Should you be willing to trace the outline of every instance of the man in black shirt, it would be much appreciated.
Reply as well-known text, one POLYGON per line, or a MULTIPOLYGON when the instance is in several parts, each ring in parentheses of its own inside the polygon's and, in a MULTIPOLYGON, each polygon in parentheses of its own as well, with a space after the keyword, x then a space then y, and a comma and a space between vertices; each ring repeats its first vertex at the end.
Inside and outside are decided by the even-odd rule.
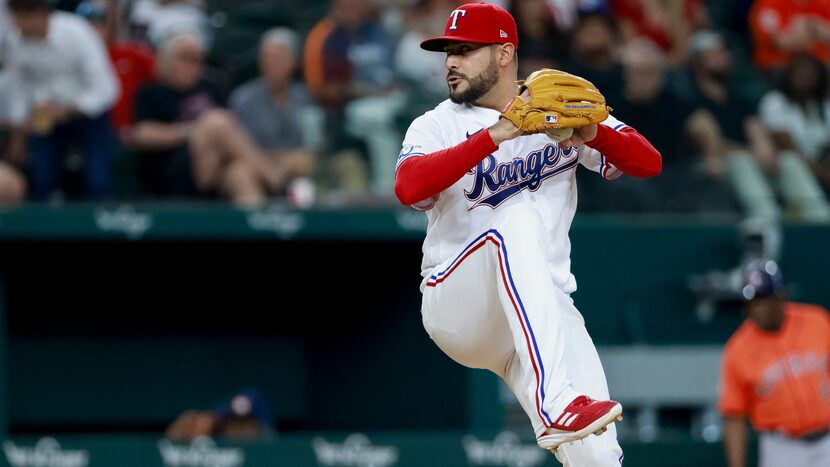
POLYGON ((632 40, 622 52, 623 78, 623 90, 614 110, 627 116, 626 122, 648 137, 652 143, 664 156, 664 177, 654 185, 660 189, 662 195, 657 197, 663 210, 674 211, 734 211, 737 206, 724 175, 724 154, 718 140, 719 136, 717 119, 705 108, 695 108, 689 100, 683 97, 669 84, 667 57, 657 45, 645 38, 632 40))
POLYGON ((279 167, 272 163, 251 140, 231 113, 219 107, 218 93, 201 80, 204 51, 201 39, 197 34, 184 33, 170 37, 159 50, 157 61, 158 82, 146 85, 139 90, 136 97, 136 125, 126 141, 142 150, 138 165, 139 176, 145 189, 158 196, 187 196, 195 193, 224 195, 239 205, 251 206, 263 203, 268 193, 280 192, 287 176, 279 167))
POLYGON ((750 99, 732 87, 730 80, 732 75, 733 61, 732 56, 723 39, 719 34, 711 31, 702 31, 695 34, 690 41, 691 57, 691 69, 694 81, 693 101, 701 108, 708 110, 717 121, 723 140, 723 145, 731 149, 743 148, 751 150, 760 166, 766 171, 773 171, 776 167, 775 149, 770 136, 763 126, 757 114, 757 100, 750 99))
POLYGON ((614 19, 610 16, 601 12, 594 11, 581 14, 577 23, 571 33, 571 51, 569 59, 564 62, 563 69, 575 75, 583 77, 602 90, 609 105, 614 108, 619 96, 620 84, 622 80, 622 70, 617 58, 617 48, 620 41, 618 28, 614 19))
POLYGON ((791 215, 799 215, 805 196, 798 183, 783 183, 790 177, 781 177, 779 159, 772 139, 757 115, 758 100, 744 95, 733 79, 733 57, 723 38, 716 32, 705 30, 694 33, 689 43, 694 90, 691 97, 699 108, 708 110, 717 122, 713 143, 726 155, 722 159, 739 199, 750 216, 771 219, 778 219, 782 215, 775 191, 779 191, 787 203, 791 215))

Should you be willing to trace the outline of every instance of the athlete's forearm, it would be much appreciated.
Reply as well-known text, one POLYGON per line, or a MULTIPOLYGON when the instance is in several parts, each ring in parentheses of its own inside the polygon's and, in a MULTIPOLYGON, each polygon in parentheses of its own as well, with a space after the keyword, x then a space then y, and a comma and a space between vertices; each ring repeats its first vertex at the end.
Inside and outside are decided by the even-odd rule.
POLYGON ((745 467, 746 463, 747 435, 747 427, 744 417, 726 416, 723 421, 724 425, 724 446, 728 467, 745 467))
POLYGON ((399 200, 405 205, 412 205, 435 196, 450 187, 487 156, 498 149, 489 132, 483 130, 458 145, 422 156, 411 157, 401 163, 396 174, 395 193, 399 200))
POLYGON ((608 161, 625 173, 632 176, 643 178, 648 178, 656 176, 661 172, 662 164, 662 159, 660 154, 647 139, 632 128, 627 127, 618 132, 605 125, 599 124, 597 137, 585 144, 602 153, 608 161))

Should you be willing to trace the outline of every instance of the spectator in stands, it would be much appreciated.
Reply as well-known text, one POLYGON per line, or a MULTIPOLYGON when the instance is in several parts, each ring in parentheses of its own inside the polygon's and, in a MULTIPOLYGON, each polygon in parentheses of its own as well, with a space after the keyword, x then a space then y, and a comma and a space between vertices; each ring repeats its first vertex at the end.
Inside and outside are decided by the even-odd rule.
POLYGON ((179 32, 195 31, 201 34, 203 38, 208 38, 209 28, 204 2, 200 0, 138 0, 132 3, 128 17, 131 31, 134 38, 147 41, 155 47, 159 47, 166 39, 179 32))
POLYGON ((310 98, 304 85, 293 81, 296 70, 296 62, 299 45, 296 33, 286 28, 275 28, 265 33, 262 38, 259 49, 260 78, 244 85, 233 92, 230 99, 230 107, 256 144, 265 151, 275 164, 280 165, 288 177, 311 177, 314 166, 314 155, 306 146, 302 115, 309 110, 310 98))
POLYGON ((522 58, 519 63, 519 77, 525 77, 534 71, 543 68, 561 68, 561 64, 566 60, 569 50, 568 38, 566 32, 560 29, 554 19, 551 9, 547 0, 511 0, 510 9, 517 22, 518 41, 522 48, 522 58))
POLYGON ((253 142, 231 113, 219 107, 220 99, 210 85, 201 79, 204 56, 202 37, 195 33, 179 33, 167 40, 158 51, 157 62, 158 81, 140 88, 135 99, 136 125, 126 141, 143 151, 138 162, 139 177, 146 190, 157 196, 187 196, 197 192, 204 195, 219 194, 226 196, 238 205, 249 206, 262 204, 269 192, 276 193, 283 189, 286 177, 282 168, 273 164, 253 142))
POLYGON ((723 153, 713 136, 717 131, 717 123, 706 109, 695 109, 691 103, 667 85, 668 57, 656 44, 645 38, 635 38, 625 46, 621 55, 623 67, 624 86, 621 98, 614 106, 614 111, 626 116, 626 123, 648 137, 663 156, 664 165, 667 169, 656 185, 639 183, 634 179, 621 179, 617 183, 583 188, 592 195, 582 197, 590 203, 603 202, 605 209, 624 210, 715 211, 736 209, 729 189, 723 177, 723 153), (657 189, 661 190, 659 196, 653 192, 657 189))
MULTIPOLYGON (((7 9, 5 0, 0 0, 0 156, 5 155, 10 133, 9 114, 9 103, 8 75, 5 65, 10 47, 12 46, 13 32, 12 22, 7 9)), ((26 191, 25 178, 13 165, 0 161, 0 205, 13 205, 22 202, 25 197, 26 191)))
POLYGON ((159 0, 160 8, 154 15, 149 25, 147 34, 151 43, 157 46, 167 38, 181 31, 198 31, 206 41, 210 38, 210 31, 204 1, 200 0, 159 0))
POLYGON ((0 207, 7 208, 17 206, 25 200, 27 191, 27 185, 26 180, 20 171, 10 164, 0 161, 0 207))
POLYGON ((708 25, 708 17, 705 5, 702 0, 611 0, 611 8, 620 25, 621 33, 624 43, 635 37, 646 37, 660 47, 667 55, 671 64, 676 65, 685 64, 687 57, 686 45, 689 38, 696 30, 708 25))
POLYGON ((348 102, 357 98, 377 95, 380 91, 394 87, 394 76, 388 62, 391 57, 390 42, 377 18, 378 11, 369 0, 333 0, 330 14, 318 23, 308 34, 304 56, 306 80, 311 91, 321 104, 329 107, 341 109, 348 102))
POLYGON ((749 21, 753 37, 754 59, 756 65, 762 70, 773 75, 780 73, 796 53, 808 53, 825 63, 830 62, 830 3, 826 0, 756 0, 750 12, 749 21))
MULTIPOLYGON (((623 91, 620 101, 614 106, 614 111, 626 116, 626 123, 647 135, 652 143, 664 156, 664 164, 677 164, 684 158, 690 156, 688 148, 684 147, 686 140, 686 133, 694 110, 692 104, 667 85, 668 57, 658 45, 646 38, 635 38, 625 45, 621 54, 621 62, 623 66, 623 91)), ((711 175, 720 175, 717 171, 711 175)))
POLYGON ((755 260, 745 268, 742 293, 748 318, 726 343, 722 365, 718 407, 724 418, 724 445, 728 467, 746 467, 747 435, 746 417, 759 433, 759 467, 813 467, 827 464, 830 441, 830 323, 828 312, 820 306, 789 302, 778 265, 770 260, 755 260))
POLYGON ((420 47, 420 43, 428 38, 438 36, 443 33, 444 24, 451 11, 460 3, 456 0, 423 0, 414 3, 405 9, 404 32, 395 51, 395 69, 401 80, 409 86, 408 91, 418 94, 409 105, 420 105, 421 109, 414 109, 410 112, 413 118, 434 107, 435 103, 446 99, 447 87, 445 80, 446 72, 443 55, 426 53, 420 47))
MULTIPOLYGON (((15 206, 24 201, 26 197, 27 187, 26 179, 20 171, 13 165, 4 160, 0 160, 0 208, 6 208, 15 206)), ((4 88, 0 81, 0 155, 5 155, 9 139, 9 126, 7 118, 8 114, 5 102, 4 88)))
POLYGON ((247 388, 240 391, 229 398, 219 402, 210 410, 204 411, 188 410, 178 417, 167 429, 166 436, 169 440, 179 442, 189 442, 200 437, 222 437, 235 440, 248 440, 261 439, 271 434, 274 430, 273 414, 267 400, 257 389, 247 388))
POLYGON ((406 96, 406 103, 397 118, 399 122, 407 124, 447 98, 445 58, 442 54, 425 53, 419 44, 428 38, 442 35, 445 22, 453 9, 464 2, 456 0, 421 0, 405 7, 403 25, 405 30, 395 51, 395 69, 398 75, 398 84, 404 89, 406 96))
POLYGON ((579 20, 580 15, 588 13, 600 13, 609 14, 611 11, 607 0, 547 0, 547 4, 557 28, 566 33, 570 33, 579 20))
POLYGON ((10 41, 12 40, 13 32, 14 30, 6 4, 6 0, 0 0, 0 72, 4 67, 4 63, 6 60, 6 56, 8 53, 8 49, 11 45, 10 41))
POLYGON ((117 132, 134 124, 134 111, 133 106, 138 88, 154 78, 155 60, 152 50, 143 43, 130 41, 123 41, 119 39, 118 24, 117 18, 119 14, 117 4, 113 2, 106 2, 84 1, 78 7, 78 14, 87 18, 107 45, 110 58, 120 83, 121 93, 112 111, 112 123, 117 132))
POLYGON ((7 154, 9 162, 23 164, 25 153, 25 136, 29 134, 29 169, 33 196, 42 200, 62 188, 62 176, 70 145, 77 145, 82 149, 86 195, 92 198, 105 198, 111 194, 111 175, 112 139, 108 113, 118 96, 118 84, 103 43, 86 21, 74 15, 52 10, 50 0, 9 0, 8 4, 21 38, 14 47, 9 64, 11 99, 11 119, 14 129, 7 154))
POLYGON ((391 195, 394 182, 394 160, 387 155, 400 151, 400 135, 394 125, 394 117, 401 109, 405 101, 404 96, 394 91, 396 86, 392 58, 392 44, 378 20, 378 6, 370 0, 332 0, 330 14, 316 25, 308 35, 305 48, 304 67, 306 82, 312 94, 326 110, 326 133, 337 149, 348 146, 359 147, 355 140, 364 142, 368 149, 372 170, 373 187, 376 192, 391 195))
MULTIPOLYGON (((7 74, 3 72, 2 66, 0 64, 0 155, 5 160, 0 160, 0 207, 5 207, 17 205, 25 199, 27 188, 25 177, 15 166, 7 162, 7 148, 9 141, 11 126, 9 122, 9 107, 8 102, 10 98, 7 85, 7 74)), ((1 4, 0 8, 4 8, 1 4)))
POLYGON ((712 113, 718 122, 725 145, 740 146, 750 146, 764 168, 770 170, 774 167, 775 157, 771 141, 757 117, 757 102, 743 96, 730 82, 733 62, 731 53, 720 35, 712 31, 703 31, 694 35, 691 41, 691 68, 694 79, 694 101, 712 113))
MULTIPOLYGON (((25 199, 27 187, 25 178, 19 170, 13 165, 4 160, 0 160, 0 207, 7 207, 16 205, 20 203, 25 199)), ((9 97, 6 86, 5 76, 0 67, 0 155, 7 159, 7 148, 9 141, 10 131, 8 101, 9 97)))
POLYGON ((777 170, 774 144, 757 116, 757 102, 743 96, 730 82, 733 61, 731 53, 720 35, 709 30, 696 33, 690 40, 690 67, 693 80, 693 88, 691 99, 700 108, 707 110, 718 122, 714 131, 707 136, 714 139, 713 145, 726 155, 721 159, 713 159, 709 162, 724 161, 725 167, 719 167, 708 163, 710 173, 725 172, 731 177, 741 203, 751 216, 775 219, 780 216, 780 210, 776 202, 774 194, 761 169, 770 173, 777 170))
POLYGON ((581 15, 572 32, 571 39, 571 53, 570 60, 564 68, 567 71, 583 77, 591 82, 601 89, 607 100, 612 107, 618 98, 622 79, 622 71, 618 59, 618 49, 619 41, 618 28, 613 18, 601 12, 589 12, 581 15))
POLYGON ((160 8, 158 0, 134 0, 124 4, 124 23, 125 31, 129 39, 147 43, 150 44, 147 34, 149 24, 160 8))
POLYGON ((813 56, 804 54, 795 57, 785 69, 782 77, 780 89, 771 91, 762 98, 759 109, 761 119, 771 134, 778 150, 786 152, 779 157, 799 157, 807 163, 825 187, 830 191, 830 98, 827 94, 828 84, 828 69, 813 56))
POLYGON ((830 220, 830 209, 822 199, 817 199, 816 184, 809 171, 798 158, 788 157, 784 163, 778 158, 775 144, 757 114, 757 102, 743 96, 731 84, 729 80, 732 68, 732 56, 721 36, 711 31, 703 31, 695 34, 691 40, 692 66, 696 90, 694 101, 713 115, 718 123, 719 133, 717 145, 730 155, 724 160, 729 164, 727 168, 743 204, 757 216, 776 218, 781 215, 772 188, 764 175, 772 179, 786 201, 791 215, 813 220, 830 220))

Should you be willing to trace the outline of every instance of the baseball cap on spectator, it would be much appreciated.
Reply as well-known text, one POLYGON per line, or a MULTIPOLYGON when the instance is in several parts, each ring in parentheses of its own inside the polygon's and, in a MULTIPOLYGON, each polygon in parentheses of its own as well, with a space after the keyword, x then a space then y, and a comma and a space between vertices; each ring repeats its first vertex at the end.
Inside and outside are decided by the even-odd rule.
POLYGON ((517 27, 514 19, 509 12, 495 5, 481 2, 465 4, 453 10, 447 20, 443 36, 427 39, 420 44, 421 48, 428 51, 443 52, 447 42, 465 42, 485 44, 503 44, 512 43, 518 50, 518 42, 517 27))
POLYGON ((726 43, 723 37, 717 32, 709 30, 704 30, 696 33, 689 39, 689 52, 692 58, 697 58, 712 50, 725 47, 726 43))
POLYGON ((217 418, 222 422, 231 420, 246 419, 254 419, 262 427, 270 430, 274 428, 274 423, 273 416, 270 405, 262 393, 256 389, 252 388, 246 388, 239 391, 227 399, 221 401, 213 407, 213 411, 217 418))

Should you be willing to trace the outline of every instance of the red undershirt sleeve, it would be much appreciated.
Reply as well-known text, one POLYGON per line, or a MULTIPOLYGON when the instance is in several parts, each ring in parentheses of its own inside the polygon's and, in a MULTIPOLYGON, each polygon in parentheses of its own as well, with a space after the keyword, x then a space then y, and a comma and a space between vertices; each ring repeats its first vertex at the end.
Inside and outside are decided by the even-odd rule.
POLYGON ((484 129, 463 142, 452 147, 427 154, 410 156, 401 162, 397 170, 395 185, 395 194, 403 205, 413 205, 438 196, 442 192, 454 184, 483 159, 498 149, 491 137, 488 130, 484 129))
POLYGON ((646 138, 629 126, 617 131, 603 124, 599 124, 597 136, 591 141, 586 143, 586 145, 600 152, 611 163, 625 173, 632 176, 643 178, 649 178, 658 175, 662 169, 662 159, 661 155, 646 138))

